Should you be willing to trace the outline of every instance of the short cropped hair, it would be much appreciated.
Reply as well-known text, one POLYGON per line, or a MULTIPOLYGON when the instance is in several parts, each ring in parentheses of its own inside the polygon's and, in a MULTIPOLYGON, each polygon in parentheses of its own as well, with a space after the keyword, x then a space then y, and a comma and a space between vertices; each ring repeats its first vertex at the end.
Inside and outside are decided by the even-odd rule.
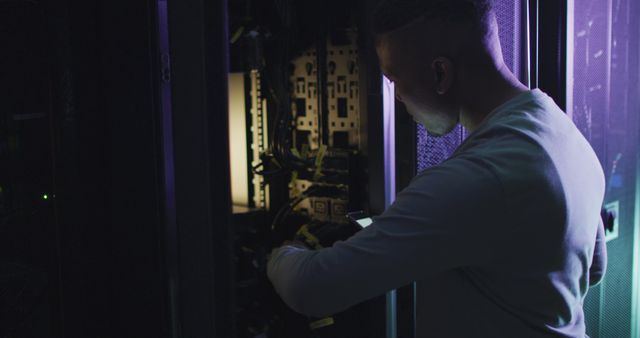
POLYGON ((420 20, 424 20, 437 19, 442 20, 446 23, 456 25, 461 24, 467 26, 483 35, 489 30, 489 20, 492 10, 491 0, 382 0, 375 10, 372 19, 372 29, 374 34, 377 35, 388 33, 420 20))

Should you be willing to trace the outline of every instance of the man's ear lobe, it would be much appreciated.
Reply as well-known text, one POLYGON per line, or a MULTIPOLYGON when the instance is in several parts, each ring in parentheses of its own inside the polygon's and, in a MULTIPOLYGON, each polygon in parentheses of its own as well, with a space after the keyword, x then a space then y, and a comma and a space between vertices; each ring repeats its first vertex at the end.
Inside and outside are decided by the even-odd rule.
POLYGON ((438 57, 432 62, 431 66, 435 76, 435 88, 438 95, 444 95, 448 91, 452 84, 453 78, 453 66, 450 60, 446 58, 442 57, 438 57))

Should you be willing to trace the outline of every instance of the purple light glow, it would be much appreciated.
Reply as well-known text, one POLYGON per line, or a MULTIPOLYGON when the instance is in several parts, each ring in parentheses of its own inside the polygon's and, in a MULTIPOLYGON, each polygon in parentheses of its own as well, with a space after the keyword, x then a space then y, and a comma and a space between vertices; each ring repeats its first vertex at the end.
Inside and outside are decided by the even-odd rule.
MULTIPOLYGON (((384 155, 385 198, 385 207, 389 206, 395 198, 395 193, 396 189, 395 182, 395 94, 394 84, 390 80, 383 76, 382 82, 383 110, 383 133, 384 155)), ((386 293, 386 338, 397 338, 397 311, 396 307, 397 299, 397 294, 395 289, 386 293)))
POLYGON ((383 76, 382 90, 383 96, 383 107, 384 149, 385 183, 385 207, 388 207, 392 203, 395 198, 395 193, 396 189, 395 184, 395 91, 393 82, 383 76))

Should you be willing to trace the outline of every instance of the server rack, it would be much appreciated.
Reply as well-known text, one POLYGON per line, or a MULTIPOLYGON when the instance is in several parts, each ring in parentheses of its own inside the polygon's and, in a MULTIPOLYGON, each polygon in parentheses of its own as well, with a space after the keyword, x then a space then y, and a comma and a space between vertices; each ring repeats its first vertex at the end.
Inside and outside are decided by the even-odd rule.
POLYGON ((638 132, 640 128, 636 112, 640 104, 637 99, 639 75, 639 49, 636 37, 640 28, 631 18, 640 12, 637 2, 621 0, 594 1, 572 0, 559 2, 539 0, 532 2, 532 9, 537 17, 536 54, 535 78, 539 87, 546 91, 563 108, 595 150, 604 170, 606 179, 606 190, 603 208, 614 213, 616 217, 611 229, 606 230, 608 257, 608 271, 602 283, 588 292, 584 305, 588 336, 593 337, 638 337, 638 278, 638 221, 640 209, 638 205, 638 132))
POLYGON ((566 1, 566 44, 562 44, 566 52, 566 75, 557 87, 565 89, 557 94, 566 96, 566 112, 593 147, 605 172, 606 184, 604 207, 617 215, 612 229, 607 229, 608 271, 602 283, 595 288, 590 289, 585 304, 588 334, 592 337, 638 337, 638 247, 640 239, 638 235, 638 198, 638 163, 640 126, 637 112, 640 106, 638 95, 640 75, 638 35, 640 31, 640 25, 632 18, 640 14, 640 8, 636 1, 618 0, 595 1, 581 0, 566 1))
POLYGON ((275 293, 265 275, 266 257, 272 248, 291 238, 300 226, 326 223, 340 227, 348 226, 345 212, 360 210, 376 215, 384 211, 389 202, 388 188, 393 167, 385 166, 391 154, 389 134, 392 115, 383 115, 383 84, 367 19, 377 1, 280 2, 237 1, 229 7, 230 22, 229 115, 234 161, 232 165, 233 233, 233 253, 235 260, 235 286, 237 319, 236 324, 238 337, 251 337, 260 334, 283 338, 315 336, 350 337, 383 337, 393 331, 393 321, 385 322, 385 312, 394 310, 382 296, 326 319, 329 325, 311 329, 309 319, 288 309, 275 293))

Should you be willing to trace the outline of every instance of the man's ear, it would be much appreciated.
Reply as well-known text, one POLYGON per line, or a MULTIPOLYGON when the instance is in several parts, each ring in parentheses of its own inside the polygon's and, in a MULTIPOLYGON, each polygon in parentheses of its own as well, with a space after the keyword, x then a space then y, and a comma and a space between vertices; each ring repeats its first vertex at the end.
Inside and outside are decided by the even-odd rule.
POLYGON ((435 75, 435 87, 437 94, 442 95, 448 92, 451 87, 453 83, 454 75, 453 70, 453 66, 452 61, 445 57, 436 57, 431 64, 432 70, 435 75))

